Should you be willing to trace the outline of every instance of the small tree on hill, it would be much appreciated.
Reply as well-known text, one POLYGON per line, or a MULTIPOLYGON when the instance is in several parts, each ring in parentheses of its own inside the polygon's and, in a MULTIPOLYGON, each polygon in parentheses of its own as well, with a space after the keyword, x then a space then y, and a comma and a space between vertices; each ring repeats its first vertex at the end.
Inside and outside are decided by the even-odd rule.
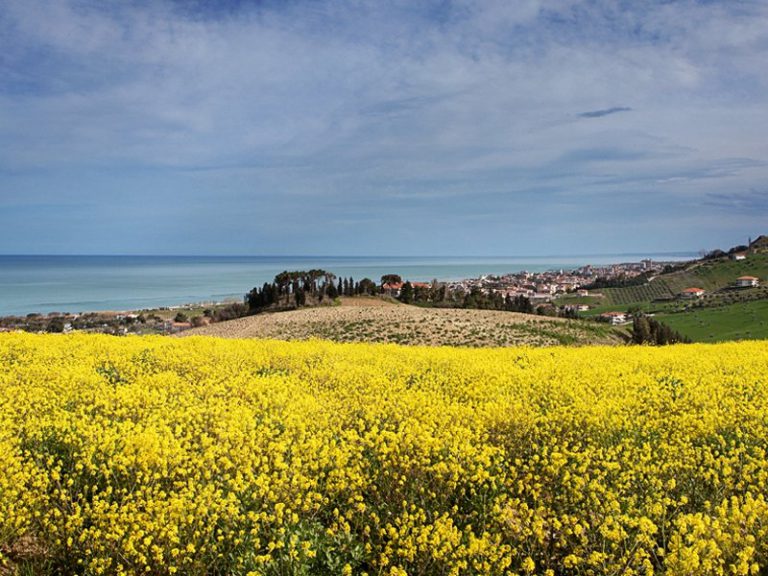
POLYGON ((402 287, 400 293, 399 299, 404 303, 409 304, 413 301, 414 295, 414 289, 410 282, 406 282, 402 287))

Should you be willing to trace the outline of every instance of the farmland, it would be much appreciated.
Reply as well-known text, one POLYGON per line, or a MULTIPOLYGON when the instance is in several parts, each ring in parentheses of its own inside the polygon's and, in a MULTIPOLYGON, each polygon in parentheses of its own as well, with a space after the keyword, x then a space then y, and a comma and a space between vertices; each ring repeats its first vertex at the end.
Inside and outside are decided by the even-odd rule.
POLYGON ((726 258, 708 261, 699 261, 682 270, 658 276, 645 285, 616 288, 607 288, 602 290, 605 305, 623 306, 656 300, 673 298, 687 287, 700 287, 711 293, 726 288, 742 275, 751 275, 768 280, 768 253, 756 253, 741 261, 733 261, 726 258))
POLYGON ((272 338, 284 340, 304 340, 310 338, 319 338, 341 342, 366 342, 393 343, 414 345, 488 347, 524 345, 542 346, 564 344, 616 344, 624 342, 617 329, 600 324, 500 311, 424 308, 394 303, 376 298, 343 298, 339 306, 304 309, 286 312, 261 314, 186 331, 181 336, 201 335, 234 338, 272 338))
POLYGON ((0 560, 4 574, 151 574, 155 575, 426 574, 759 574, 768 564, 768 422, 768 344, 763 342, 665 347, 515 348, 488 350, 199 338, 0 334, 0 560))

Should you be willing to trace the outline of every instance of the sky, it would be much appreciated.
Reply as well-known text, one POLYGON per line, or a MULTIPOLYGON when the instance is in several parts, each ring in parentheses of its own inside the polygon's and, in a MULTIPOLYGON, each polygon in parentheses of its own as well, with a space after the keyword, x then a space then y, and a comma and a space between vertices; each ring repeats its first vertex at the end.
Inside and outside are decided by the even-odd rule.
POLYGON ((737 1, 410 0, 198 1, 3 0, 0 4, 0 254, 411 255, 546 255, 656 252, 726 248, 768 231, 768 1, 737 1))

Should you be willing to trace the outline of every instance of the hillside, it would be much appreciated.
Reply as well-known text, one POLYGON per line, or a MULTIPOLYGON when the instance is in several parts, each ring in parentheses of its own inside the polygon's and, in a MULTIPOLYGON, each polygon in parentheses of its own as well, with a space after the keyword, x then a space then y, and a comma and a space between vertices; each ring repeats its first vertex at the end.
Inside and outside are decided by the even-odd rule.
POLYGON ((710 293, 708 297, 713 298, 713 292, 727 290, 739 276, 749 275, 757 277, 764 281, 768 281, 768 253, 752 253, 745 260, 735 261, 725 258, 710 260, 700 260, 690 263, 685 269, 657 276, 645 285, 616 288, 608 288, 601 290, 604 297, 599 304, 625 306, 654 300, 675 298, 683 289, 690 287, 700 287, 710 293))
POLYGON ((339 342, 375 342, 438 346, 492 347, 522 345, 542 346, 561 344, 615 344, 623 342, 619 331, 604 325, 500 311, 424 308, 386 302, 380 299, 351 298, 342 300, 341 306, 309 308, 286 312, 261 314, 185 331, 180 336, 204 335, 231 338, 267 338, 285 340, 301 340, 319 338, 339 342))
POLYGON ((684 313, 661 313, 656 315, 657 319, 690 338, 695 342, 720 342, 734 340, 768 339, 768 298, 757 301, 730 304, 725 306, 696 308, 684 313))

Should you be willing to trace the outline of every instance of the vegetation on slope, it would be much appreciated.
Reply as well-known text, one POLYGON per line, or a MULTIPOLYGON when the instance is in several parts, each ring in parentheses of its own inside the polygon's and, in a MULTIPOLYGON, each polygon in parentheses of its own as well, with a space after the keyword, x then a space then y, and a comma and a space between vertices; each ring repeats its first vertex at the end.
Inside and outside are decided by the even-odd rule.
POLYGON ((541 346, 554 345, 616 344, 624 341, 621 331, 607 325, 501 311, 427 308, 386 303, 378 299, 355 299, 345 299, 341 306, 304 309, 276 314, 263 314, 216 324, 184 332, 181 336, 202 335, 236 338, 273 338, 285 340, 304 340, 310 338, 320 338, 340 342, 371 342, 442 346, 490 347, 525 345, 541 346))
POLYGON ((768 339, 768 300, 730 304, 729 306, 696 308, 687 313, 665 314, 658 314, 657 318, 675 330, 687 336, 696 342, 716 342, 732 340, 759 339, 768 339))
POLYGON ((756 253, 748 256, 745 260, 737 261, 731 260, 726 257, 712 260, 695 261, 683 270, 660 275, 644 285, 618 288, 608 288, 601 290, 607 305, 627 305, 656 300, 675 298, 683 289, 691 287, 699 287, 711 292, 728 288, 739 276, 750 275, 768 281, 768 253, 756 253))

